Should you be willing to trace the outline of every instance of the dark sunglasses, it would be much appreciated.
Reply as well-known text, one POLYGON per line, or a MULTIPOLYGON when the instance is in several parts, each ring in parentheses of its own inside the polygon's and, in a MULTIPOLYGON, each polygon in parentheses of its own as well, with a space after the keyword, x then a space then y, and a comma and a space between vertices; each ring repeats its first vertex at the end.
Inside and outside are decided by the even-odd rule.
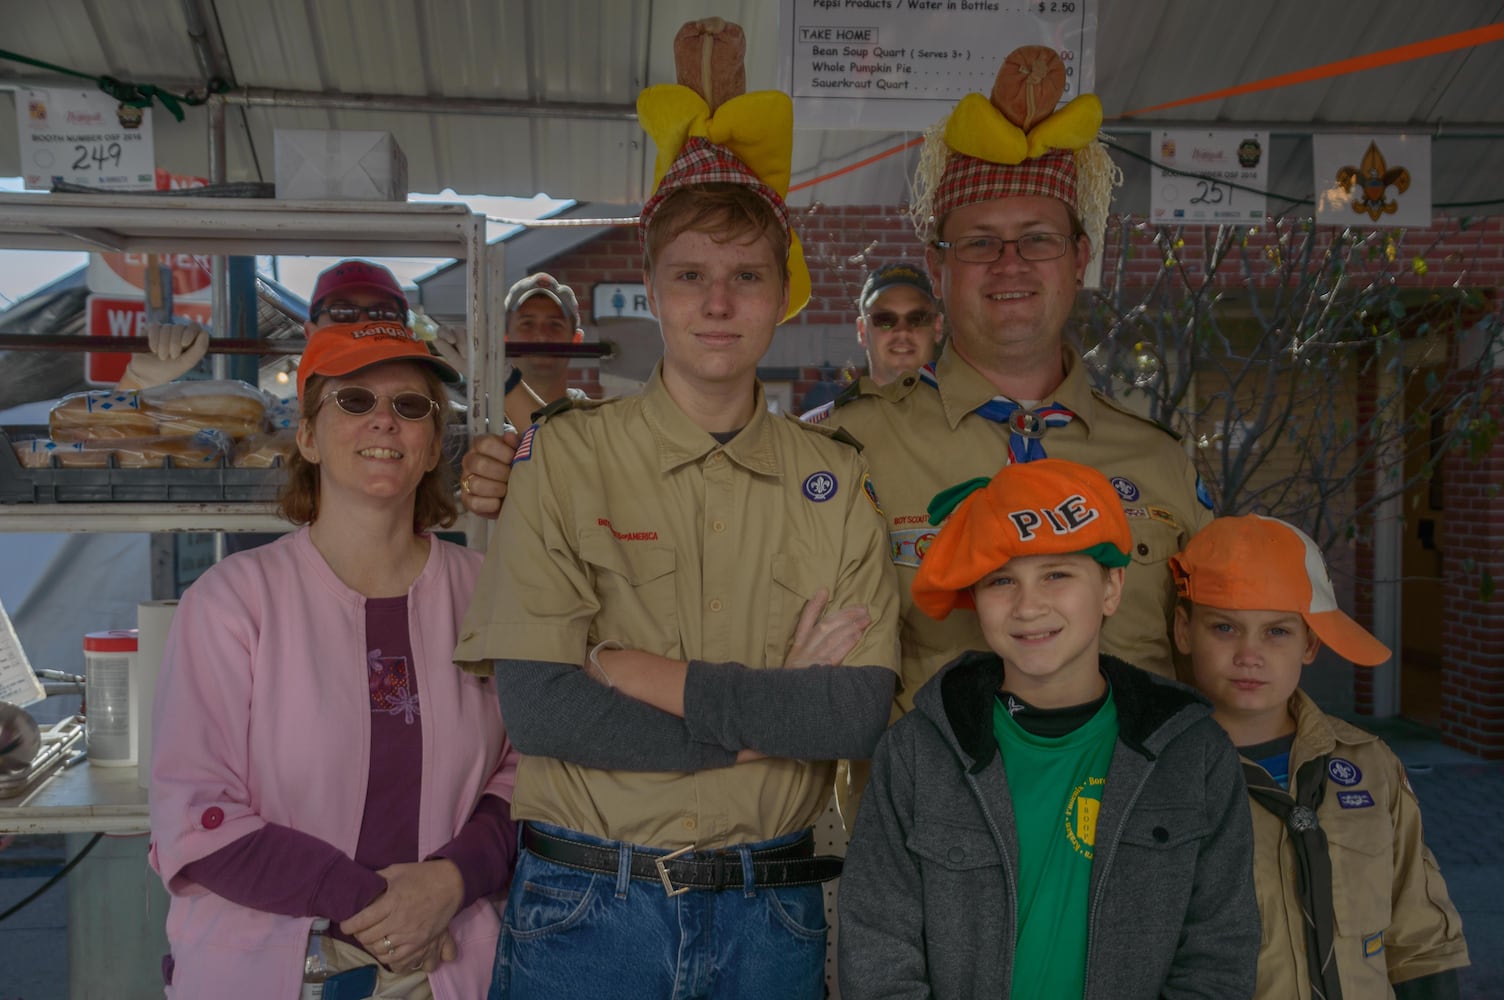
POLYGON ((310 322, 316 322, 319 316, 326 313, 335 323, 353 323, 359 321, 362 316, 371 321, 406 321, 407 311, 394 304, 367 306, 359 306, 346 304, 326 305, 312 315, 310 322))
POLYGON ((359 416, 368 414, 374 409, 379 399, 390 399, 394 413, 400 418, 410 421, 420 421, 426 419, 439 408, 439 404, 428 396, 415 391, 405 391, 392 396, 377 393, 363 386, 346 386, 330 392, 321 397, 320 404, 332 397, 338 408, 349 414, 359 416))
POLYGON ((922 309, 913 311, 905 315, 890 311, 880 311, 869 314, 869 319, 873 326, 885 332, 894 329, 902 322, 910 329, 918 329, 929 325, 934 319, 936 315, 934 311, 922 309))

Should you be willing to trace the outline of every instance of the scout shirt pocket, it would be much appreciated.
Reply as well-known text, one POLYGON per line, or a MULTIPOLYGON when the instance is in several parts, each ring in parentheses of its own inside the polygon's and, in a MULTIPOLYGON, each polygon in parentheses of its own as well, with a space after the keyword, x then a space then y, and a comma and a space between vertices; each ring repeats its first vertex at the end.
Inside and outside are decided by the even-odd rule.
POLYGON ((782 667, 792 646, 799 617, 807 603, 821 587, 822 583, 813 566, 787 553, 776 553, 771 561, 765 655, 765 664, 770 667, 782 667))
POLYGON ((672 657, 681 656, 678 626, 675 553, 672 545, 654 540, 619 540, 603 525, 580 531, 580 557, 587 567, 601 611, 590 629, 591 643, 612 639, 634 648, 672 657))
POLYGON ((1151 507, 1128 519, 1132 536, 1122 602, 1119 611, 1106 620, 1103 631, 1104 650, 1142 668, 1158 673, 1166 672, 1169 656, 1169 613, 1175 601, 1173 580, 1168 569, 1168 560, 1181 549, 1181 531, 1171 512, 1159 507, 1151 507), (1149 517, 1151 511, 1160 516, 1149 517))
MULTIPOLYGON (((1391 898, 1394 881, 1394 833, 1382 804, 1375 808, 1348 810, 1349 815, 1322 810, 1322 819, 1328 842, 1333 875, 1333 907, 1342 948, 1360 947, 1363 941, 1384 931, 1391 922, 1391 898)), ((1381 969, 1386 962, 1379 950, 1363 957, 1376 961, 1381 969)), ((1326 793, 1329 798, 1336 791, 1329 787, 1326 793)))

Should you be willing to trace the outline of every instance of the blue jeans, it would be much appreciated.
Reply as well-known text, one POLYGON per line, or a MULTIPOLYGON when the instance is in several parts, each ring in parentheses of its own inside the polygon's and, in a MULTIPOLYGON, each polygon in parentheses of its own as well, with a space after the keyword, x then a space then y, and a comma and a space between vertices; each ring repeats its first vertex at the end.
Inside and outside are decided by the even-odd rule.
MULTIPOLYGON (((669 898, 661 884, 628 877, 628 846, 540 823, 535 826, 544 833, 619 850, 623 862, 616 875, 586 872, 547 861, 525 850, 520 853, 507 903, 489 994, 490 1000, 522 1000, 572 998, 638 1000, 818 1000, 823 997, 827 926, 821 886, 735 888, 721 891, 693 890, 669 898)), ((746 882, 751 882, 750 852, 791 843, 800 833, 756 844, 740 845, 746 882)))

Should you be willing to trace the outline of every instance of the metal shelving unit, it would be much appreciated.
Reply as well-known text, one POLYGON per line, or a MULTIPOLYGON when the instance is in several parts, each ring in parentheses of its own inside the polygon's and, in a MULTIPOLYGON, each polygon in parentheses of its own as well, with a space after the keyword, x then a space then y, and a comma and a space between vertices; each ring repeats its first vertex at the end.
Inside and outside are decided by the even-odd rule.
MULTIPOLYGON (((500 268, 501 252, 487 253, 484 218, 463 205, 368 202, 312 202, 143 195, 0 195, 0 246, 22 249, 92 252, 164 252, 207 255, 287 254, 349 256, 426 256, 461 259, 466 266, 471 399, 468 414, 472 431, 484 427, 488 399, 502 399, 501 360, 489 357, 492 344, 484 337, 497 290, 488 291, 490 272, 500 268)), ((0 532, 69 531, 285 531, 269 503, 123 503, 0 504, 0 532)))

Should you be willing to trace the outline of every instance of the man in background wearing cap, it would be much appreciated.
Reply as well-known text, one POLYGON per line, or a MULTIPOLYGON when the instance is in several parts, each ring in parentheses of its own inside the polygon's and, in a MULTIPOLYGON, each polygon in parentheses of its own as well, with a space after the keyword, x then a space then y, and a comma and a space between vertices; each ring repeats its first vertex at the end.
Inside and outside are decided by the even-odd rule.
MULTIPOLYGON (((372 321, 408 322, 408 305, 406 297, 395 277, 387 268, 369 261, 350 259, 331 265, 318 275, 309 303, 309 317, 304 330, 309 337, 318 329, 337 323, 372 321)), ((191 370, 206 353, 210 345, 210 337, 202 325, 195 322, 186 324, 149 324, 142 330, 152 350, 133 355, 117 387, 123 390, 145 388, 169 382, 191 370)))
POLYGON ((1249 515, 1216 519, 1170 561, 1182 601, 1175 611, 1174 640, 1191 661, 1195 683, 1213 704, 1214 716, 1238 748, 1253 809, 1256 881, 1264 930, 1255 996, 1261 1000, 1325 998, 1457 998, 1457 968, 1469 964, 1460 922, 1433 854, 1424 844, 1420 810, 1402 763, 1381 739, 1324 713, 1299 687, 1303 666, 1313 662, 1322 644, 1359 666, 1376 666, 1389 658, 1391 652, 1339 609, 1320 550, 1308 535, 1282 520, 1249 515))
MULTIPOLYGON (((506 339, 509 345, 525 345, 533 343, 579 343, 584 339, 576 295, 571 288, 544 272, 537 272, 516 282, 508 292, 504 302, 506 321, 506 339)), ((508 354, 523 380, 546 404, 565 398, 587 399, 583 390, 567 386, 570 358, 561 356, 529 355, 523 346, 509 349, 508 354)))
MULTIPOLYGON (((929 277, 918 267, 905 263, 883 265, 868 275, 858 298, 857 336, 868 362, 866 380, 870 388, 889 384, 905 372, 917 369, 931 362, 942 337, 943 318, 938 309, 929 277)), ((843 390, 833 383, 821 382, 806 397, 803 405, 810 408, 801 419, 818 424, 829 418, 836 397, 844 392, 854 395, 860 391, 854 383, 843 390)))
MULTIPOLYGON (((1065 344, 1065 330, 1090 258, 1100 251, 1113 167, 1095 137, 1102 113, 1094 95, 1085 95, 1041 121, 1012 122, 982 94, 962 100, 944 126, 929 133, 916 178, 915 218, 951 333, 944 354, 935 364, 878 389, 866 386, 837 400, 828 421, 861 440, 882 496, 902 595, 935 534, 924 511, 934 493, 972 477, 989 476, 1003 463, 1047 456, 1082 462, 1108 475, 1135 535, 1120 613, 1107 620, 1103 649, 1156 674, 1175 676, 1169 634, 1174 595, 1166 562, 1211 515, 1187 455, 1171 434, 1093 390, 1078 354, 1065 344)), ((903 672, 899 709, 910 709, 914 692, 957 652, 983 645, 977 617, 966 612, 935 623, 905 600, 901 633, 903 672)), ((1008 56, 998 81, 1024 80, 1064 78, 1057 53, 1035 47, 1008 56), (1045 60, 1047 72, 1033 73, 1035 58, 1045 60)), ((1032 108, 1054 111, 1059 88, 1036 96, 1032 108)))
POLYGON ((858 341, 867 354, 868 376, 876 386, 888 385, 904 372, 917 369, 931 362, 942 335, 943 319, 938 309, 929 277, 915 265, 896 263, 883 266, 872 273, 865 282, 858 301, 859 314, 857 322, 858 341))
POLYGON ((968 481, 934 498, 930 516, 942 525, 912 582, 912 601, 924 614, 943 620, 959 606, 973 610, 989 649, 960 654, 917 692, 914 709, 885 734, 873 758, 871 781, 852 836, 840 890, 840 977, 844 998, 1083 997, 1087 1000, 1159 1000, 1172 997, 1248 997, 1260 938, 1250 870, 1254 845, 1236 757, 1204 701, 1184 687, 1135 668, 1099 649, 1104 617, 1118 613, 1134 540, 1117 491, 1100 472, 1076 463, 1046 459, 1006 466, 992 478, 968 481))
MULTIPOLYGON (((815 1000, 823 995, 826 948, 822 883, 839 875, 840 859, 816 856, 812 828, 828 804, 838 757, 867 757, 885 725, 894 684, 897 597, 876 498, 857 448, 828 431, 771 413, 755 372, 780 323, 808 300, 809 276, 785 203, 792 136, 792 101, 777 91, 731 97, 712 112, 703 97, 683 85, 652 87, 639 98, 639 117, 659 145, 655 187, 639 225, 649 306, 662 327, 663 359, 640 393, 597 403, 565 402, 541 414, 519 442, 506 511, 499 521, 455 659, 471 669, 493 669, 509 732, 522 754, 513 815, 524 821, 521 857, 507 905, 492 997, 694 997, 815 1000)), ((710 44, 729 27, 717 18, 710 44)))

